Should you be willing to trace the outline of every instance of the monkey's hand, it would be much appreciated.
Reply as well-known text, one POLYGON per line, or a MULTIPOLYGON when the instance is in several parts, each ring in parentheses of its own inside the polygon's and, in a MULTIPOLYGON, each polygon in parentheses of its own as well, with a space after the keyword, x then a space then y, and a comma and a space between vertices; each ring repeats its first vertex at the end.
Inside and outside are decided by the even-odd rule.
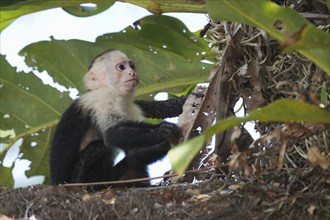
POLYGON ((158 135, 169 142, 174 145, 178 144, 181 137, 182 138, 183 136, 181 130, 178 126, 172 123, 166 122, 161 122, 158 129, 158 135))

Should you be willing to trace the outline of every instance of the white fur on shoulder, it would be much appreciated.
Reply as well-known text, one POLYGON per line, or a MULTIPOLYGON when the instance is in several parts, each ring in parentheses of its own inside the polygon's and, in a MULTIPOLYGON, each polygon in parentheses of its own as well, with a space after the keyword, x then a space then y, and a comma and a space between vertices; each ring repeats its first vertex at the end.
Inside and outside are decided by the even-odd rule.
POLYGON ((133 97, 121 96, 116 93, 116 91, 112 91, 112 89, 103 87, 99 89, 93 90, 86 93, 81 96, 79 102, 80 106, 86 111, 86 113, 90 112, 92 117, 93 122, 97 125, 102 132, 106 130, 109 127, 116 124, 120 121, 124 121, 128 120, 141 122, 144 119, 142 111, 133 101, 133 97))

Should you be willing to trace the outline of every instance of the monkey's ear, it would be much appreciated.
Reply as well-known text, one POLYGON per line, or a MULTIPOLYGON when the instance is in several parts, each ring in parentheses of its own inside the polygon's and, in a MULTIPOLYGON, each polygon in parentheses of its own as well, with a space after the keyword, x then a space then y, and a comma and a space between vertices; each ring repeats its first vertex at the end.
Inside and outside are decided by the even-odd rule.
POLYGON ((102 87, 103 83, 99 76, 93 71, 91 70, 85 75, 84 80, 85 86, 87 90, 94 90, 98 88, 102 87))

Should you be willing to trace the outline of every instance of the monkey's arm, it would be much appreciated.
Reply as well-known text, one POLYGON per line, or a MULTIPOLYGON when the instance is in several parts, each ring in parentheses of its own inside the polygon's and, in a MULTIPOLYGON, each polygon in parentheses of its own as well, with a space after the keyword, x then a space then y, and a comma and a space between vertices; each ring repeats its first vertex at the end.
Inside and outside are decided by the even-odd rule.
POLYGON ((174 124, 166 122, 163 122, 157 125, 150 124, 141 122, 125 122, 109 128, 106 133, 104 138, 107 146, 118 147, 126 151, 132 150, 134 148, 139 148, 159 144, 163 142, 171 143, 176 143, 180 139, 182 135, 180 129, 174 124))
POLYGON ((70 181, 73 174, 72 173, 78 161, 80 144, 89 127, 91 126, 91 120, 83 114, 81 108, 77 104, 77 100, 69 107, 63 115, 60 121, 54 134, 53 139, 51 146, 50 164, 51 174, 51 180, 53 184, 59 184, 70 181))
POLYGON ((182 107, 186 100, 188 96, 187 95, 171 99, 164 101, 152 101, 136 100, 135 103, 143 110, 144 114, 145 117, 152 118, 157 118, 162 119, 166 118, 175 117, 181 114, 182 112, 182 107))

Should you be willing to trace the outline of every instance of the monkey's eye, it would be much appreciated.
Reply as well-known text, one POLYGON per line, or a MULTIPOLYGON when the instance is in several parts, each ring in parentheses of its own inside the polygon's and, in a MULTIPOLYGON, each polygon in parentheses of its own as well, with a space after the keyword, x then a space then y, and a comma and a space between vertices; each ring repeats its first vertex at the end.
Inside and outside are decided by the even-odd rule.
POLYGON ((124 64, 121 64, 117 66, 117 69, 121 71, 125 70, 125 68, 126 68, 124 64))
POLYGON ((136 68, 135 64, 131 61, 130 60, 129 65, 134 71, 136 68))

